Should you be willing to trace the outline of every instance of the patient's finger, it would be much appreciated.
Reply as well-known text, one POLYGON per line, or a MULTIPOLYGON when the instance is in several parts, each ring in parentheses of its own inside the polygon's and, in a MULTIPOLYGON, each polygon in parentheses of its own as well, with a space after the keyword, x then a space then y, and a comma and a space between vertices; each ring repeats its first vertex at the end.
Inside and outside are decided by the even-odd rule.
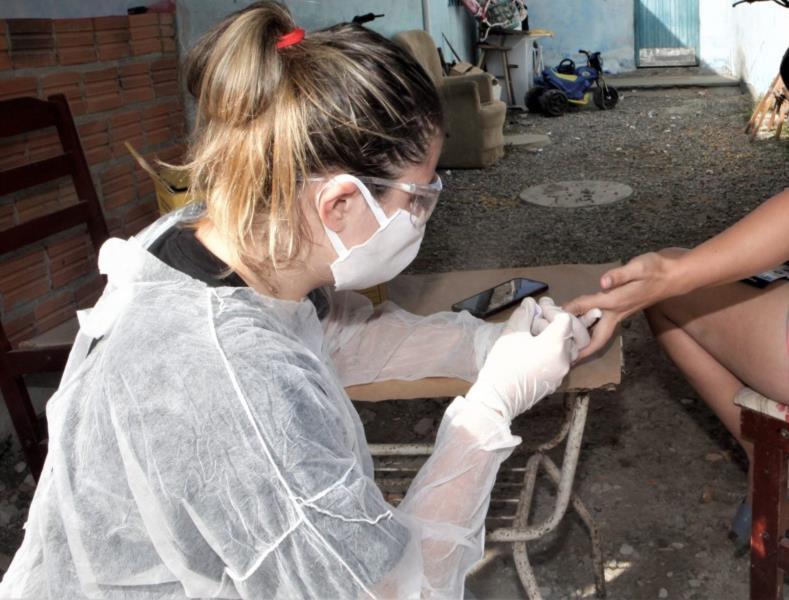
MULTIPOLYGON (((576 316, 571 315, 571 326, 574 343, 577 349, 582 348, 589 344, 590 339, 587 326, 576 316)), ((560 315, 568 312, 555 305, 552 299, 547 297, 540 300, 540 306, 542 309, 544 318, 547 322, 551 322, 560 315)))
POLYGON ((603 292, 582 296, 569 302, 563 307, 566 311, 576 315, 583 315, 595 308, 603 310, 612 310, 621 311, 629 306, 630 287, 614 288, 607 292, 603 292))
POLYGON ((629 267, 631 263, 629 263, 621 267, 618 267, 607 272, 601 277, 600 283, 603 290, 608 290, 622 285, 632 280, 634 277, 629 267))
POLYGON ((594 294, 589 294, 577 297, 563 305, 564 310, 575 315, 582 315, 595 308, 600 306, 597 300, 598 297, 604 295, 599 293, 594 294))
POLYGON ((593 308, 588 311, 579 317, 580 322, 587 328, 591 327, 592 325, 602 317, 602 311, 598 308, 593 308))
POLYGON ((593 330, 592 333, 590 344, 584 348, 578 356, 578 361, 595 353, 605 346, 611 337, 618 323, 616 316, 612 313, 606 311, 593 330))

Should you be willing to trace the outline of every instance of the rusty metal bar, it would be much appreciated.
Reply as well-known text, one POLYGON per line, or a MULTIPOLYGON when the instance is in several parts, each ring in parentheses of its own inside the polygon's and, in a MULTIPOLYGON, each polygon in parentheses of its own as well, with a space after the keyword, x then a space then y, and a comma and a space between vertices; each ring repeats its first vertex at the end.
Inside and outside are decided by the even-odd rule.
MULTIPOLYGON (((548 441, 536 447, 536 453, 528 459, 525 467, 514 467, 507 470, 512 473, 523 474, 522 487, 515 516, 509 517, 494 517, 499 520, 513 520, 513 527, 500 527, 489 532, 485 541, 512 543, 515 566, 522 584, 530 600, 542 600, 537 582, 528 559, 526 542, 537 539, 553 531, 562 520, 570 503, 589 531, 592 548, 596 591, 599 598, 605 596, 604 568, 598 529, 590 514, 577 495, 572 492, 589 405, 589 393, 567 394, 565 401, 567 410, 559 432, 548 441), (528 521, 534 496, 537 477, 541 466, 557 488, 556 503, 551 516, 538 525, 529 526, 528 521), (561 470, 556 465, 545 453, 558 445, 567 438, 561 470)), ((375 458, 411 458, 431 455, 434 446, 428 444, 372 444, 368 447, 375 458)), ((417 473, 413 465, 404 466, 396 464, 377 465, 376 469, 393 474, 417 473)), ((388 481, 401 488, 408 478, 394 477, 388 481)), ((514 499, 505 499, 510 502, 514 499)))
POLYGON ((369 444, 369 449, 373 457, 402 456, 428 456, 432 454, 434 447, 432 444, 404 443, 406 444, 369 444))
MULTIPOLYGON (((487 537, 488 542, 524 542, 537 539, 554 530, 558 525, 565 513, 569 502, 580 450, 586 418, 588 411, 589 397, 588 392, 577 396, 575 409, 571 414, 571 421, 560 478, 557 484, 557 499, 552 515, 540 524, 520 529, 500 529, 492 531, 487 537)), ((529 463, 545 464, 547 457, 542 454, 538 454, 530 459, 529 463)), ((519 506, 519 515, 523 514, 523 522, 527 523, 528 515, 524 509, 530 507, 530 501, 519 506)), ((525 481, 524 494, 526 490, 528 481, 525 481)))
MULTIPOLYGON (((598 528, 590 513, 577 494, 573 492, 571 495, 571 501, 573 508, 585 525, 589 533, 592 549, 592 553, 595 581, 596 595, 601 598, 606 596, 606 591, 604 573, 604 565, 598 528)), ((560 474, 559 470, 550 458, 546 457, 546 462, 543 463, 547 473, 557 486, 560 479, 560 474)))
POLYGON ((542 596, 540 592, 539 587, 528 559, 528 556, 525 542, 516 542, 513 547, 513 555, 514 561, 519 578, 525 590, 529 600, 542 600, 542 596))

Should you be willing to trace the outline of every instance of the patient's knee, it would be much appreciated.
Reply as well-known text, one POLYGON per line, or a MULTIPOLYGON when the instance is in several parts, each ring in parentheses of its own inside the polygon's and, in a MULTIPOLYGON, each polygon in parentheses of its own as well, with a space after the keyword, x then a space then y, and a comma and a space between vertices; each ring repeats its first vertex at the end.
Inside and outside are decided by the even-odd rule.
POLYGON ((675 326, 667 317, 664 310, 664 302, 659 302, 644 309, 644 315, 654 336, 658 336, 665 331, 675 326))

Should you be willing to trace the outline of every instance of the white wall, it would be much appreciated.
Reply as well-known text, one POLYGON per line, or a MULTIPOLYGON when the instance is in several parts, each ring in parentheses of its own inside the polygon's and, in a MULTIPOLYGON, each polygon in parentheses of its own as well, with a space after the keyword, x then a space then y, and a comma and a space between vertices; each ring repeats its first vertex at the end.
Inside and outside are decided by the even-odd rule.
POLYGON ((763 2, 758 4, 748 5, 741 5, 734 9, 734 16, 736 43, 733 57, 736 70, 754 95, 761 95, 767 90, 778 71, 781 59, 789 46, 789 9, 782 8, 771 2, 763 2))
POLYGON ((736 76, 737 72, 734 64, 735 42, 734 13, 731 5, 733 1, 723 0, 699 0, 700 26, 700 60, 702 65, 720 74, 736 76))

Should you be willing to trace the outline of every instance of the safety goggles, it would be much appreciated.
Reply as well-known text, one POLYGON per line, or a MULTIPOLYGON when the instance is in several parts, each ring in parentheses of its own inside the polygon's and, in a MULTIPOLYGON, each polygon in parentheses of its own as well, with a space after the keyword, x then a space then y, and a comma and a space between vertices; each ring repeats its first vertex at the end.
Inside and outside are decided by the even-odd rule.
POLYGON ((374 177, 357 177, 368 187, 375 198, 380 198, 384 191, 376 188, 386 188, 399 191, 409 195, 408 211, 415 226, 423 226, 428 221, 434 210, 444 185, 437 173, 428 185, 403 182, 374 177))
MULTIPOLYGON (((383 178, 362 176, 355 177, 367 187, 373 197, 380 203, 380 199, 387 190, 393 190, 397 193, 403 193, 408 195, 408 211, 415 226, 424 226, 434 210, 443 187, 440 177, 436 174, 430 184, 407 183, 383 178)), ((306 181, 321 181, 329 178, 317 177, 309 177, 306 181)))

